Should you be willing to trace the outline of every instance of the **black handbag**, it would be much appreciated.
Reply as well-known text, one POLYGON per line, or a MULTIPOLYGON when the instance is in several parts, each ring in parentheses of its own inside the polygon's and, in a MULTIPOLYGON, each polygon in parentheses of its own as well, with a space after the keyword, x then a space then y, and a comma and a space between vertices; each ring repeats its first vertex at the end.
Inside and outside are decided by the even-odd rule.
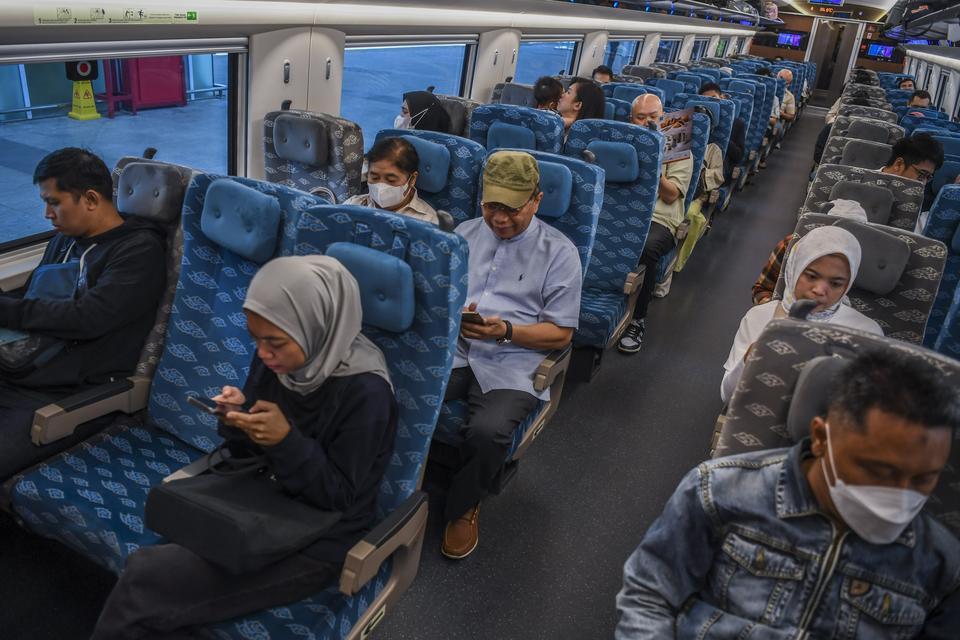
POLYGON ((342 513, 321 510, 287 494, 269 470, 264 457, 229 460, 227 470, 211 467, 211 472, 187 478, 168 481, 150 489, 145 508, 145 520, 148 527, 171 542, 179 544, 234 575, 256 571, 308 546, 319 538, 342 518, 342 513))
POLYGON ((31 373, 49 362, 56 356, 66 349, 68 345, 67 341, 37 334, 30 334, 23 338, 0 345, 0 374, 7 378, 19 378, 31 373))

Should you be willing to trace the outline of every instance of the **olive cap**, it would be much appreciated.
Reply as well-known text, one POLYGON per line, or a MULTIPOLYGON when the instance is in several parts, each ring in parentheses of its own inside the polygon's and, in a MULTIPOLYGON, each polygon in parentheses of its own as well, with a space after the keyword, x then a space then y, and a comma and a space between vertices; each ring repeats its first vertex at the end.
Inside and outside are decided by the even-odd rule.
POLYGON ((531 197, 539 185, 540 175, 538 163, 530 154, 518 151, 499 151, 489 156, 483 173, 482 203, 499 203, 515 209, 522 207, 531 197))

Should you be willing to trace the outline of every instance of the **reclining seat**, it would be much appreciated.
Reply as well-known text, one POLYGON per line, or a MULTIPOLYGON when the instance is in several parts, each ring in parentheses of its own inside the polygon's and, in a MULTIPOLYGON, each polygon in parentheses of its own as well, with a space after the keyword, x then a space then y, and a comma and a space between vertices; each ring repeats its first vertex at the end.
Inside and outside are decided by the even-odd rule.
POLYGON ((890 156, 892 149, 892 145, 873 141, 830 135, 820 161, 825 164, 835 164, 874 170, 878 170, 885 165, 890 156))
POLYGON ((766 96, 766 86, 758 82, 739 76, 732 79, 721 79, 721 86, 724 91, 733 91, 750 94, 753 98, 753 105, 750 119, 746 131, 744 156, 737 185, 738 189, 742 189, 755 166, 759 161, 759 155, 765 133, 768 126, 769 114, 772 109, 772 100, 767 105, 766 96), (765 114, 765 118, 760 116, 765 114))
POLYGON ((534 89, 532 85, 522 84, 511 82, 499 83, 494 87, 491 99, 491 104, 499 104, 520 106, 536 108, 536 101, 534 97, 534 89))
POLYGON ((836 199, 851 199, 860 202, 866 211, 870 222, 885 225, 912 232, 916 226, 923 198, 924 189, 923 182, 861 168, 823 163, 819 166, 800 213, 827 213, 832 206, 830 202, 836 199), (885 194, 876 189, 870 189, 865 187, 880 187, 887 190, 892 196, 892 200, 884 200, 885 194))
POLYGON ((736 109, 735 103, 731 100, 711 98, 687 93, 679 93, 674 96, 671 109, 682 109, 699 106, 704 107, 712 113, 709 142, 717 145, 725 155, 730 140, 736 109))
POLYGON ((117 574, 123 569, 127 556, 140 546, 158 543, 159 536, 144 526, 144 507, 148 489, 170 474, 213 450, 220 442, 215 418, 194 409, 184 401, 187 395, 215 395, 225 383, 242 387, 255 348, 247 333, 242 305, 248 284, 260 265, 276 255, 292 255, 296 241, 296 223, 302 211, 324 200, 288 187, 254 180, 195 174, 189 186, 182 209, 183 263, 168 322, 164 350, 151 385, 147 420, 121 420, 100 434, 11 479, 13 511, 26 527, 45 537, 56 539, 117 574))
POLYGON ((618 121, 619 122, 629 122, 632 114, 632 104, 624 100, 619 100, 608 96, 605 101, 606 109, 612 109, 612 117, 606 117, 605 119, 618 121))
POLYGON ((465 303, 468 256, 466 242, 425 222, 363 207, 347 206, 316 206, 302 215, 297 228, 297 255, 325 254, 339 259, 359 281, 364 317, 363 333, 378 345, 385 355, 399 407, 395 449, 377 500, 378 525, 349 552, 338 584, 299 602, 246 615, 207 627, 208 636, 224 640, 248 640, 252 638, 333 640, 366 638, 416 577, 427 521, 427 496, 420 488, 427 454, 452 365, 462 307, 465 303))
POLYGON ((838 116, 857 116, 882 120, 896 125, 899 119, 896 113, 884 109, 850 104, 842 105, 838 111, 838 116))
POLYGON ((668 74, 668 78, 676 81, 682 83, 683 87, 683 92, 691 94, 697 94, 703 81, 699 76, 690 73, 685 70, 683 71, 673 71, 668 74))
POLYGON ((960 294, 958 294, 959 288, 954 291, 954 296, 953 301, 946 313, 932 346, 934 350, 956 360, 960 360, 960 294))
MULTIPOLYGON (((885 144, 892 145, 904 137, 904 130, 901 126, 881 120, 859 116, 848 116, 844 115, 836 118, 832 127, 830 135, 871 141, 885 144)), ((827 148, 831 144, 827 141, 827 148)))
POLYGON ((364 151, 363 135, 359 125, 351 121, 328 114, 294 110, 268 112, 264 118, 265 177, 269 181, 323 196, 331 201, 340 202, 360 193, 364 151))
POLYGON ((641 78, 645 81, 652 78, 666 78, 667 74, 665 70, 653 66, 633 65, 625 65, 620 73, 625 76, 629 76, 641 78))
POLYGON ((885 92, 887 102, 894 106, 905 106, 914 92, 910 90, 886 89, 885 92))
POLYGON ((766 157, 769 152, 772 145, 772 140, 766 137, 766 133, 769 126, 769 115, 773 109, 773 100, 777 93, 779 85, 777 79, 771 77, 754 74, 741 74, 739 77, 746 80, 750 80, 762 84, 765 90, 764 100, 762 109, 762 113, 768 114, 767 120, 763 121, 763 135, 755 164, 751 168, 752 172, 756 172, 759 168, 760 156, 766 157))
MULTIPOLYGON (((719 207, 721 211, 726 210, 732 199, 733 190, 739 182, 745 168, 750 161, 750 148, 748 144, 754 125, 753 121, 754 95, 745 92, 728 89, 724 92, 735 105, 734 118, 742 118, 744 123, 744 152, 740 164, 733 166, 726 164, 726 156, 724 160, 728 179, 728 183, 723 185, 719 190, 719 207)), ((731 139, 732 137, 732 122, 731 124, 731 139)))
MULTIPOLYGON (((835 225, 850 231, 860 243, 862 252, 861 266, 853 286, 848 294, 850 306, 877 322, 887 337, 921 345, 925 328, 944 269, 947 252, 943 242, 900 229, 825 215, 808 213, 801 216, 794 231, 794 242, 819 226, 835 225)), ((784 286, 782 272, 776 288, 778 298, 782 297, 784 286)))
POLYGON ((851 82, 846 85, 842 91, 842 95, 854 95, 866 97, 871 99, 882 100, 886 99, 886 94, 883 89, 875 86, 851 82))
MULTIPOLYGON (((603 168, 573 158, 539 152, 529 152, 538 162, 541 174, 540 188, 545 194, 536 216, 565 234, 578 249, 584 277, 592 263, 592 254, 603 197, 603 168)), ((548 353, 536 373, 534 388, 538 391, 549 388, 549 399, 540 401, 537 406, 516 429, 505 459, 505 466, 508 471, 516 468, 512 465, 521 458, 555 412, 559 404, 571 353, 570 346, 548 353)), ((446 460, 451 449, 458 449, 462 440, 461 429, 468 415, 468 405, 464 400, 443 402, 435 439, 439 445, 436 449, 439 457, 446 460)), ((504 481, 510 477, 511 473, 503 473, 504 481)), ((581 303, 581 326, 584 321, 581 303)), ((601 119, 588 122, 605 123, 601 119)))
POLYGON ((906 105, 899 105, 891 108, 898 118, 902 118, 908 114, 918 114, 932 120, 949 122, 950 118, 948 114, 934 107, 922 108, 924 107, 910 107, 906 105))
POLYGON ((478 106, 474 111, 471 120, 470 139, 484 147, 488 152, 500 148, 517 148, 530 151, 534 150, 558 154, 563 143, 564 127, 562 118, 555 113, 530 107, 501 104, 492 104, 478 106))
POLYGON ((180 223, 180 215, 186 190, 193 173, 191 168, 135 157, 123 157, 112 171, 114 183, 114 202, 122 213, 152 220, 164 227, 166 239, 166 287, 160 301, 153 326, 145 342, 134 374, 125 379, 107 383, 42 407, 35 412, 31 436, 34 444, 43 445, 68 437, 83 423, 119 411, 130 414, 145 409, 147 402, 147 393, 163 347, 167 321, 179 274, 183 248, 183 239, 180 223))
POLYGON ((665 109, 669 109, 673 103, 676 95, 684 92, 685 87, 684 83, 678 80, 663 78, 655 78, 650 80, 645 83, 649 86, 654 86, 660 89, 664 92, 664 103, 665 109))
POLYGON ((450 231, 458 224, 473 217, 477 201, 481 168, 486 151, 480 144, 459 136, 427 131, 403 129, 385 129, 377 133, 376 141, 388 137, 403 137, 414 145, 420 159, 420 170, 416 185, 419 196, 439 212, 441 230, 450 231))
POLYGON ((951 132, 956 133, 960 132, 960 123, 958 123, 911 115, 907 114, 900 119, 899 123, 905 130, 905 134, 908 136, 912 134, 914 130, 921 127, 926 128, 931 127, 945 130, 945 132, 951 132))
MULTIPOLYGON (((894 106, 884 99, 866 98, 858 98, 848 94, 841 96, 841 106, 866 106, 879 109, 886 111, 895 111, 894 106), (861 100, 867 103, 858 105, 852 102, 854 100, 861 100)), ((898 117, 903 115, 898 113, 898 117)))
MULTIPOLYGON (((947 248, 947 257, 942 280, 928 322, 924 339, 924 345, 933 349, 943 327, 960 281, 960 185, 947 185, 940 190, 930 212, 929 217, 923 231, 924 236, 943 242, 947 248)), ((960 339, 960 333, 953 329, 953 341, 960 339)))
POLYGON ((916 82, 914 76, 907 74, 901 74, 886 72, 882 72, 878 74, 880 85, 884 90, 897 90, 901 79, 909 79, 916 82))
POLYGON ((605 170, 603 200, 591 261, 583 287, 579 328, 574 336, 574 344, 579 347, 588 347, 594 351, 594 363, 598 364, 603 351, 615 344, 631 319, 643 276, 638 270, 639 261, 648 233, 656 200, 664 142, 661 133, 630 124, 584 120, 572 124, 563 155, 579 159, 591 154, 596 163, 605 170))
POLYGON ((450 130, 451 134, 467 138, 469 138, 470 125, 470 120, 474 109, 483 103, 456 96, 438 94, 436 96, 446 111, 450 119, 450 130))
MULTIPOLYGON (((767 449, 788 447, 809 434, 809 424, 813 417, 824 412, 829 382, 843 364, 838 359, 848 359, 866 351, 895 349, 901 354, 920 360, 934 367, 955 386, 960 386, 960 362, 922 347, 836 325, 793 320, 778 320, 770 323, 755 343, 736 391, 730 401, 726 418, 715 439, 711 457, 715 458, 767 449)), ((954 446, 935 490, 925 508, 960 537, 960 447, 954 446)))
POLYGON ((628 102, 632 105, 633 101, 640 95, 649 94, 653 94, 657 95, 665 106, 668 104, 665 99, 665 92, 657 86, 649 85, 641 85, 634 83, 608 83, 603 86, 605 91, 612 91, 610 97, 619 100, 628 102))

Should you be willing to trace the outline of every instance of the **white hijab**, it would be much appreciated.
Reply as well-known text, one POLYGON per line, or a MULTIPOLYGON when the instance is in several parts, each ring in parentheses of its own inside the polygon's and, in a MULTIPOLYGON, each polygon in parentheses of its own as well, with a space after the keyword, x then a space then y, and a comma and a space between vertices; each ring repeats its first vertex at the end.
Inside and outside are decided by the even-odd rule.
POLYGON ((278 257, 264 265, 252 279, 243 308, 257 314, 286 332, 302 349, 306 357, 303 368, 289 374, 277 374, 283 387, 302 395, 308 395, 317 389, 330 377, 343 377, 371 372, 391 383, 384 356, 378 347, 361 333, 362 311, 358 284, 348 270, 337 260, 326 256, 278 257))
POLYGON ((808 320, 825 322, 830 320, 836 313, 842 303, 843 298, 851 289, 856 278, 861 261, 861 248, 855 236, 845 229, 834 226, 824 226, 813 229, 794 244, 789 251, 784 269, 784 295, 781 304, 787 314, 796 301, 795 292, 796 286, 801 274, 812 262, 827 255, 838 254, 844 256, 850 268, 850 276, 845 291, 837 303, 824 310, 809 314, 808 320))

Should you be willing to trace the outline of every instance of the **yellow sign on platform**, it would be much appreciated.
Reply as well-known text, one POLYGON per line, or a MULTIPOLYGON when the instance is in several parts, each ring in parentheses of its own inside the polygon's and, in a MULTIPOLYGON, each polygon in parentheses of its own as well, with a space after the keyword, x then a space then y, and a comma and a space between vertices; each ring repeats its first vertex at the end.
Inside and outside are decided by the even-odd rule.
POLYGON ((73 93, 72 108, 68 115, 71 118, 79 120, 93 120, 101 117, 96 109, 94 95, 92 85, 89 80, 73 81, 73 93))

